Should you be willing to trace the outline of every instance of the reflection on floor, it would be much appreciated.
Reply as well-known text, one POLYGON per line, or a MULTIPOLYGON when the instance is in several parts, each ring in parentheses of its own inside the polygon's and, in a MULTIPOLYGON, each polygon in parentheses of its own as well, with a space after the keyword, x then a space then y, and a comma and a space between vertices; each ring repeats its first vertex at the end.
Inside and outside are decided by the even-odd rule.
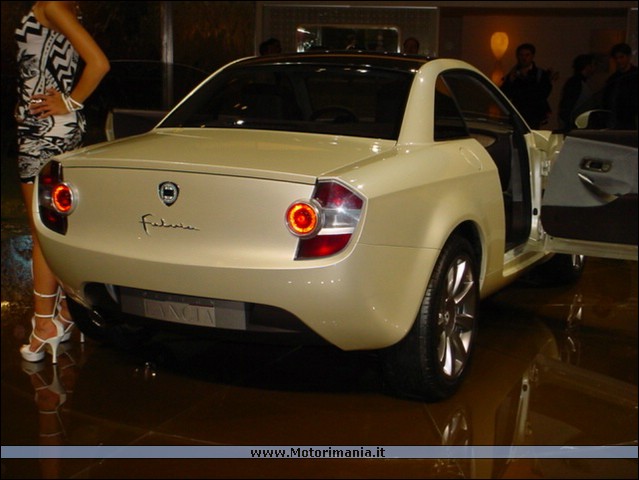
MULTIPOLYGON (((123 351, 89 340, 81 345, 77 336, 68 343, 56 369, 49 361, 36 364, 21 363, 17 348, 27 339, 30 314, 29 296, 20 287, 25 270, 20 260, 5 258, 24 251, 24 245, 3 235, 2 372, 2 445, 281 445, 285 446, 404 445, 637 445, 637 262, 589 259, 583 279, 571 287, 547 287, 525 279, 483 302, 479 343, 469 376, 459 393, 448 401, 429 405, 388 395, 381 380, 377 355, 366 352, 345 353, 326 347, 301 347, 214 342, 165 334, 154 339, 144 350, 123 351)), ((637 459, 515 459, 255 460, 233 459, 190 460, 56 459, 26 460, 2 458, 2 478, 498 478, 637 478, 637 459)))

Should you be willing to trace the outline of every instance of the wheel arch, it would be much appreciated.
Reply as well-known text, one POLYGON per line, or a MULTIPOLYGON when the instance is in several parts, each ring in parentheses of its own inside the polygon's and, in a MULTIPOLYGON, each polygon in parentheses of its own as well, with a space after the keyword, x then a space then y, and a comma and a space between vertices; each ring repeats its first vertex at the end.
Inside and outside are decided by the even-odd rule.
MULTIPOLYGON (((472 247, 478 267, 477 275, 480 283, 480 291, 486 265, 482 237, 479 225, 475 222, 471 220, 465 220, 454 227, 446 237, 439 248, 440 255, 447 243, 455 236, 466 239, 472 247)), ((433 275, 433 269, 431 268, 426 272, 428 276, 425 280, 422 298, 426 291, 433 275)), ((411 325, 419 318, 416 316, 411 325)))
POLYGON ((480 234, 478 225, 474 222, 469 220, 463 222, 454 229, 451 235, 459 235, 467 239, 472 245, 478 261, 482 261, 483 252, 483 248, 480 234))
POLYGON ((476 274, 477 274, 480 280, 480 286, 484 277, 484 273, 486 268, 486 263, 484 254, 485 250, 479 225, 471 220, 466 220, 458 225, 450 234, 446 241, 455 235, 462 237, 469 241, 473 249, 479 270, 476 274))

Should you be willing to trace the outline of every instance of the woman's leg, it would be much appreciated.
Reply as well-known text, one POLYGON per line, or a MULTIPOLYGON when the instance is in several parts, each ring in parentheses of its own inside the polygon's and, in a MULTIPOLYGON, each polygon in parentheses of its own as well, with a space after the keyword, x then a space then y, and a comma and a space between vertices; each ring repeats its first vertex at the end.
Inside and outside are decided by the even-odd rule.
MULTIPOLYGON (((58 288, 57 281, 48 266, 42 253, 35 231, 33 217, 33 201, 34 183, 22 183, 22 191, 29 221, 32 238, 33 250, 32 254, 33 276, 33 289, 40 294, 34 294, 33 300, 34 304, 34 312, 37 314, 34 318, 34 332, 36 336, 42 339, 47 339, 55 336, 57 331, 50 315, 55 314, 56 302, 56 295, 58 288), (46 315, 50 317, 42 317, 38 315, 46 315)), ((30 342, 30 350, 35 352, 40 346, 41 342, 32 336, 30 342)))

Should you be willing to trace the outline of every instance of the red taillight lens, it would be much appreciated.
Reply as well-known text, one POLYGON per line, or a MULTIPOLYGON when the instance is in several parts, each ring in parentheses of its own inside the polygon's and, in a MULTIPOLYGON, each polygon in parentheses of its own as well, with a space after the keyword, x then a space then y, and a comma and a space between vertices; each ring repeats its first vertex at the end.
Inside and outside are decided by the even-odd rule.
POLYGON ((45 226, 54 231, 61 234, 66 234, 68 224, 67 217, 73 210, 77 201, 72 188, 69 184, 63 182, 62 168, 60 163, 56 161, 51 161, 42 168, 38 177, 38 206, 40 219, 45 226))
POLYGON ((318 208, 307 202, 300 201, 295 203, 290 206, 286 213, 287 225, 291 232, 299 236, 308 236, 314 234, 320 225, 320 216, 318 208))
POLYGON ((351 234, 343 234, 339 235, 319 235, 310 239, 301 240, 299 246, 297 254, 297 259, 306 259, 323 257, 331 255, 340 251, 345 248, 351 238, 351 234))
POLYGON ((318 183, 311 201, 299 201, 292 204, 286 212, 287 225, 290 231, 300 238, 296 259, 307 259, 323 257, 337 253, 346 247, 359 221, 364 202, 360 196, 345 186, 334 181, 324 181, 318 183))
POLYGON ((321 205, 327 208, 338 209, 352 209, 361 210, 363 204, 363 200, 353 192, 341 184, 333 182, 323 182, 318 184, 314 197, 321 205))
POLYGON ((73 208, 74 204, 73 202, 74 198, 73 193, 69 185, 63 183, 55 186, 52 190, 51 198, 51 202, 54 208, 58 213, 63 214, 69 214, 73 208))

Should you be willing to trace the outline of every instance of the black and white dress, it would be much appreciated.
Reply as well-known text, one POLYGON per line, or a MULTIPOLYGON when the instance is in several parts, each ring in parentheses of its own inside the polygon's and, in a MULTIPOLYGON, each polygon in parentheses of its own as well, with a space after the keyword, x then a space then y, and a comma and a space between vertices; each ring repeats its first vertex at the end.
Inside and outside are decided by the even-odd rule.
POLYGON ((29 101, 34 94, 44 94, 51 87, 69 96, 74 83, 79 61, 79 55, 65 36, 40 24, 33 13, 29 12, 23 19, 15 34, 18 50, 18 104, 16 108, 16 119, 18 127, 18 164, 21 181, 26 183, 33 182, 42 166, 53 156, 79 147, 86 128, 85 118, 81 110, 40 119, 29 113, 29 101))

